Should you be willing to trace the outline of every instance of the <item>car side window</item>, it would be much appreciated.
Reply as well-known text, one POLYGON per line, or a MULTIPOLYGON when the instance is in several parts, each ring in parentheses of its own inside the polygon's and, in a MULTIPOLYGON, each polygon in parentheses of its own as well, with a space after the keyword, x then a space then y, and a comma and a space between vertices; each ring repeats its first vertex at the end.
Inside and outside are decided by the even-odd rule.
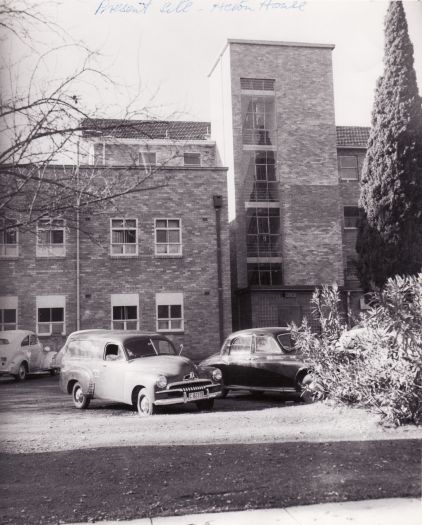
POLYGON ((251 350, 251 346, 252 338, 251 336, 239 336, 232 341, 230 348, 230 356, 236 356, 245 355, 249 354, 251 350))
POLYGON ((274 339, 270 336, 256 336, 256 348, 255 352, 262 355, 263 354, 281 355, 282 353, 281 349, 274 339))
POLYGON ((123 358, 122 352, 117 344, 107 344, 105 349, 104 358, 105 360, 110 361, 114 361, 119 360, 123 358))
POLYGON ((29 339, 29 343, 30 345, 34 345, 38 344, 39 341, 38 340, 37 336, 33 335, 30 335, 29 339))
POLYGON ((29 346, 29 336, 26 336, 23 340, 21 344, 21 346, 29 346))

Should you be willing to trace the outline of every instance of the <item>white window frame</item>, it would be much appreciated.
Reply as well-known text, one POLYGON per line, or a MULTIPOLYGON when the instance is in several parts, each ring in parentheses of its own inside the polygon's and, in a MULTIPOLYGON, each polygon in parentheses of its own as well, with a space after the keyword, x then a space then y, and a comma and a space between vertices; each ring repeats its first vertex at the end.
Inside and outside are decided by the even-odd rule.
MULTIPOLYGON (((348 208, 357 208, 359 211, 359 207, 356 205, 343 205, 343 213, 344 229, 349 230, 355 230, 359 227, 356 225, 354 226, 346 225, 346 220, 345 209, 348 208)), ((359 213, 357 217, 358 219, 359 217, 359 213)))
POLYGON ((132 327, 127 328, 127 323, 131 323, 136 322, 136 328, 133 328, 139 331, 139 320, 140 316, 139 307, 139 294, 111 294, 110 302, 111 302, 110 324, 112 331, 113 329, 120 330, 124 330, 133 329, 132 327), (137 310, 137 315, 136 319, 114 319, 114 307, 127 307, 129 306, 135 306, 137 310), (123 328, 119 328, 115 327, 114 323, 123 323, 123 328))
POLYGON ((39 337, 50 336, 56 333, 62 335, 66 335, 66 296, 62 295, 52 295, 48 296, 36 296, 36 332, 39 337), (39 322, 39 309, 52 309, 54 308, 59 308, 63 309, 63 321, 57 321, 39 322), (47 325, 48 323, 49 327, 48 332, 40 331, 40 325, 47 325), (62 324, 62 328, 61 332, 55 332, 53 327, 62 324))
POLYGON ((202 162, 201 153, 197 151, 189 151, 183 153, 184 166, 191 167, 200 167, 202 166, 202 162), (199 163, 197 164, 192 164, 186 163, 186 155, 194 155, 199 157, 199 163))
MULTIPOLYGON (((13 258, 19 256, 19 231, 17 227, 12 227, 5 230, 0 231, 0 258, 13 258), (10 243, 6 242, 7 240, 6 236, 8 231, 13 230, 16 236, 16 243, 10 243)), ((6 219, 0 219, 0 225, 2 229, 6 223, 6 219)))
POLYGON ((359 156, 357 155, 350 154, 348 155, 340 155, 338 156, 339 162, 339 171, 340 179, 343 180, 359 181, 360 176, 359 169, 359 156), (341 165, 342 163, 342 159, 344 158, 354 158, 356 161, 356 167, 347 167, 341 165), (350 176, 346 176, 342 175, 341 170, 350 170, 350 172, 357 170, 356 171, 356 177, 350 176))
POLYGON ((1 310, 0 319, 0 331, 9 330, 16 330, 18 327, 18 296, 2 296, 0 299, 0 312, 1 310), (15 310, 15 323, 4 323, 4 310, 15 310))
POLYGON ((170 332, 184 332, 184 297, 182 292, 162 292, 160 293, 156 293, 156 328, 157 332, 167 333, 170 332), (159 318, 158 313, 159 306, 165 306, 169 307, 174 306, 181 306, 181 317, 171 317, 171 307, 169 310, 169 316, 164 318, 164 317, 159 318), (160 327, 160 322, 166 322, 168 323, 166 328, 160 327), (180 326, 176 328, 173 326, 172 321, 176 323, 180 322, 180 326))
POLYGON ((179 218, 174 218, 163 217, 159 218, 154 218, 154 235, 155 255, 159 257, 181 257, 183 254, 182 227, 182 220, 179 218), (166 232, 175 231, 179 231, 179 243, 174 243, 168 242, 162 243, 157 241, 157 234, 158 230, 165 230, 166 232), (169 221, 179 221, 179 228, 173 228, 168 226, 169 221), (178 253, 170 253, 170 246, 178 246, 179 248, 178 253), (158 221, 167 221, 167 227, 158 227, 157 224, 158 221), (165 253, 157 251, 159 246, 166 246, 166 251, 165 253))
POLYGON ((138 219, 133 217, 114 217, 110 219, 110 256, 115 257, 136 257, 138 254, 138 219), (113 243, 113 231, 117 230, 122 231, 131 230, 135 230, 136 238, 134 243, 113 243), (123 247, 123 253, 114 253, 112 247, 116 245, 123 247), (131 228, 125 227, 125 221, 135 221, 135 228, 129 227, 131 228), (123 221, 123 227, 113 227, 113 221, 123 221), (135 246, 135 251, 131 253, 132 252, 126 252, 127 246, 135 246))
POLYGON ((39 257, 65 257, 66 253, 66 220, 59 217, 50 218, 40 219, 37 223, 37 233, 36 256, 39 257), (63 243, 51 243, 51 231, 63 231, 63 243), (40 242, 40 231, 48 231, 50 234, 50 242, 45 244, 40 242), (40 222, 48 221, 49 225, 46 227, 40 227, 40 222), (62 221, 62 226, 53 226, 53 221, 62 221))

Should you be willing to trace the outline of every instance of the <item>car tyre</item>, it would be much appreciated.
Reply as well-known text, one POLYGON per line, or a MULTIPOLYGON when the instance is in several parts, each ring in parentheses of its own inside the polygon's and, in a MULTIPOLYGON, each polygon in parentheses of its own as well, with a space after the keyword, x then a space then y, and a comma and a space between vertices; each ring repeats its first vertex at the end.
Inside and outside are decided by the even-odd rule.
POLYGON ((72 391, 72 396, 73 402, 76 408, 79 409, 87 409, 90 403, 90 398, 83 393, 81 385, 79 383, 75 383, 75 384, 72 391))
POLYGON ((315 382, 311 375, 307 374, 301 381, 299 387, 300 398, 301 402, 308 404, 323 399, 324 395, 324 391, 321 385, 315 382))
POLYGON ((18 370, 17 374, 14 376, 17 382, 18 381, 23 381, 26 379, 28 372, 27 366, 25 363, 21 363, 18 370))
POLYGON ((196 402, 197 408, 201 411, 212 410, 214 405, 214 399, 205 399, 196 402))
POLYGON ((155 412, 155 407, 146 389, 144 388, 139 391, 136 406, 138 414, 142 417, 152 416, 155 412))

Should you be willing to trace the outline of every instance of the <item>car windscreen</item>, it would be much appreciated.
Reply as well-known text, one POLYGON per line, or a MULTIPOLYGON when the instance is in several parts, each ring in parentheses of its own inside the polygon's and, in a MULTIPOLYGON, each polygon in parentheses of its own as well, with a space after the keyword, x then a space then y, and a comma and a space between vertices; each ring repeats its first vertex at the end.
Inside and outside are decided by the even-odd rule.
POLYGON ((176 355, 173 345, 168 341, 164 339, 152 338, 147 338, 133 338, 125 341, 124 345, 129 359, 134 359, 144 357, 150 357, 160 355, 176 355))
POLYGON ((283 351, 288 352, 292 352, 294 349, 294 344, 291 337, 290 333, 282 333, 277 335, 277 339, 283 350, 283 351))

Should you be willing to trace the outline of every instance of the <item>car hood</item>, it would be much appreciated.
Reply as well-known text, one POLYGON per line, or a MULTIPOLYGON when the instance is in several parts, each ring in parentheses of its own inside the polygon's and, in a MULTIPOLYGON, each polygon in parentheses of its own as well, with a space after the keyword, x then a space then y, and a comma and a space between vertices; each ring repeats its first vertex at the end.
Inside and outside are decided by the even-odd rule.
POLYGON ((150 374, 163 375, 167 377, 174 377, 183 376, 193 371, 197 372, 196 366, 188 358, 180 356, 155 356, 151 357, 136 358, 130 361, 129 362, 131 370, 150 374))

